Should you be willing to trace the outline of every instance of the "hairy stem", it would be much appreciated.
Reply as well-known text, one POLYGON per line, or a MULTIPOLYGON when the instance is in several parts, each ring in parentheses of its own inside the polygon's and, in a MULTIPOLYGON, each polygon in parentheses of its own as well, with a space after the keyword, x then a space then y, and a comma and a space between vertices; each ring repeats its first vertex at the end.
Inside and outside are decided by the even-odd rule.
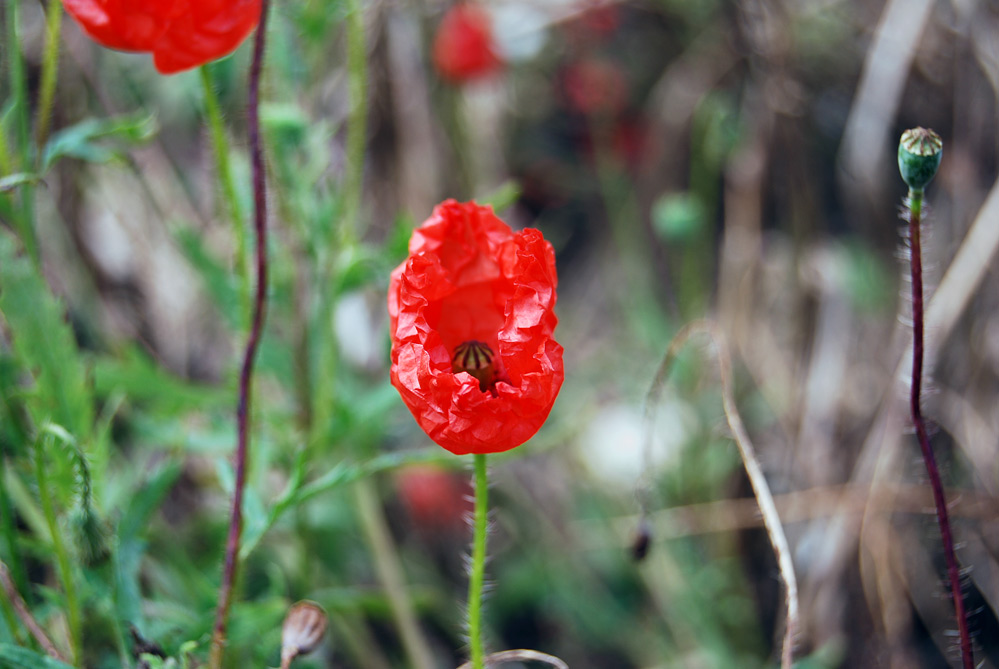
POLYGON ((473 547, 471 570, 469 581, 468 623, 471 654, 471 664, 474 669, 483 669, 485 656, 482 635, 482 594, 484 582, 487 526, 488 522, 488 486, 486 454, 474 454, 474 485, 475 493, 474 514, 473 547))
MULTIPOLYGON (((19 158, 17 169, 27 171, 31 169, 30 107, 27 90, 27 80, 24 62, 18 39, 18 28, 20 20, 20 0, 8 0, 6 19, 7 60, 6 64, 9 69, 11 102, 14 110, 16 131, 18 140, 19 158)), ((19 216, 15 217, 19 235, 26 251, 37 268, 40 264, 40 258, 33 225, 34 186, 30 183, 25 183, 20 188, 19 216)))
POLYGON ((250 148, 254 199, 254 226, 256 238, 256 286, 251 327, 245 350, 239 381, 239 396, 237 408, 237 447, 235 457, 235 481, 223 574, 216 612, 209 666, 213 669, 220 669, 224 652, 227 622, 238 565, 240 536, 242 528, 242 501, 245 484, 249 445, 249 421, 254 363, 263 327, 266 309, 267 281, 267 212, 265 171, 261 143, 259 117, 259 92, 269 6, 269 0, 262 0, 260 21, 256 31, 249 80, 248 113, 248 132, 250 148))
POLYGON ((250 313, 250 259, 247 253, 247 237, 241 208, 237 196, 229 158, 229 145, 225 130, 224 121, 208 64, 200 66, 200 75, 204 98, 206 114, 216 161, 216 169, 224 203, 224 213, 230 218, 236 243, 235 256, 235 267, 240 280, 240 298, 246 314, 250 313))
POLYGON ((34 445, 35 467, 35 475, 41 506, 50 535, 65 595, 72 658, 74 666, 81 666, 82 621, 71 563, 56 516, 52 494, 49 486, 44 445, 48 436, 40 436, 34 445))
POLYGON ((57 78, 62 11, 61 2, 49 1, 47 8, 45 46, 42 69, 36 121, 36 140, 38 149, 37 160, 40 162, 44 146, 47 140, 48 136, 57 78))
POLYGON ((912 296, 913 338, 912 374, 910 392, 910 410, 934 498, 937 518, 943 545, 950 589, 954 604, 960 640, 961 655, 964 669, 974 669, 974 660, 960 580, 960 574, 942 481, 921 410, 921 393, 924 350, 924 315, 921 252, 921 215, 923 199, 923 190, 910 189, 907 202, 908 210, 912 296))

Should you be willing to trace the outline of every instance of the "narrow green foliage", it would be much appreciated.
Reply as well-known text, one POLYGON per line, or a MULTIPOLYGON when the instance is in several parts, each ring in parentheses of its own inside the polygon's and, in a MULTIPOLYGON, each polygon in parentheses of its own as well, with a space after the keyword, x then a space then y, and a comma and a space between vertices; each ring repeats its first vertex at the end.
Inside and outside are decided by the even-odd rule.
POLYGON ((72 669, 70 665, 38 652, 25 648, 6 643, 0 643, 0 668, 5 669, 72 669))
POLYGON ((66 157, 78 159, 97 164, 117 163, 124 164, 127 160, 126 149, 142 145, 152 140, 158 131, 158 124, 155 117, 145 112, 105 118, 88 118, 53 135, 45 147, 40 165, 42 175, 49 170, 58 159, 66 157))
POLYGON ((34 396, 25 403, 36 425, 52 422, 63 426, 76 438, 85 442, 93 422, 93 401, 86 377, 86 371, 72 331, 65 317, 65 309, 60 301, 52 295, 48 287, 31 262, 17 251, 17 244, 11 236, 0 232, 0 312, 11 333, 14 351, 22 363, 32 374, 36 383, 34 396))

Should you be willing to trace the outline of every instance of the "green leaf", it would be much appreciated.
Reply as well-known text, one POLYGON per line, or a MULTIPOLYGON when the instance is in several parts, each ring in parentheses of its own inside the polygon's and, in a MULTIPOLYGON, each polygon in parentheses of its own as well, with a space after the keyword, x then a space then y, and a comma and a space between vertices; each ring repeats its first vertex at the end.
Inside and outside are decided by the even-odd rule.
POLYGON ((173 415, 186 409, 203 409, 211 407, 228 406, 231 401, 231 396, 227 389, 191 382, 178 377, 161 367, 138 346, 131 346, 118 353, 117 357, 103 356, 97 357, 93 363, 93 376, 95 392, 101 398, 119 393, 127 397, 130 403, 141 403, 145 406, 154 407, 159 417, 173 415))
POLYGON ((120 542, 124 543, 136 540, 147 526, 152 515, 172 488, 181 473, 181 466, 177 463, 171 463, 158 471, 138 487, 123 514, 117 528, 120 542))
POLYGON ((232 326, 238 326, 242 319, 236 274, 222 265, 205 247, 203 241, 194 231, 182 228, 176 233, 176 238, 186 258, 201 276, 206 288, 228 324, 232 326))
POLYGON ((0 667, 7 669, 72 669, 71 665, 65 663, 48 656, 26 648, 6 643, 0 643, 0 667))
POLYGON ((103 164, 115 162, 124 162, 126 149, 149 142, 158 133, 158 124, 154 116, 145 112, 108 118, 89 118, 54 134, 45 147, 43 154, 42 173, 47 172, 58 159, 65 157, 77 158, 89 162, 103 164))
POLYGON ((28 258, 18 254, 15 239, 8 234, 0 234, 0 314, 5 319, 13 340, 13 349, 21 364, 32 373, 36 381, 36 394, 25 403, 37 425, 52 422, 63 426, 84 444, 93 422, 93 404, 84 366, 72 331, 66 320, 64 306, 51 292, 28 258))
POLYGON ((43 180, 39 174, 20 172, 22 173, 14 173, 0 179, 0 193, 5 193, 13 190, 20 185, 29 184, 34 184, 43 180))

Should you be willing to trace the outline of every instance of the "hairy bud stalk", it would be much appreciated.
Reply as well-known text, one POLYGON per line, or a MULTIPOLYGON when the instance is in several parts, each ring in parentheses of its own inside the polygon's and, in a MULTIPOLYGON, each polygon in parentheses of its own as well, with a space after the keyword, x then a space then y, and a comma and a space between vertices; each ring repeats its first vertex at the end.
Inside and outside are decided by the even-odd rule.
POLYGON ((921 410, 921 396, 924 348, 924 313, 921 252, 921 219, 924 189, 936 174, 942 155, 942 141, 934 131, 922 128, 909 129, 902 135, 898 152, 899 167, 903 179, 910 188, 904 204, 903 216, 909 224, 910 259, 912 294, 913 346, 912 374, 910 392, 910 410, 933 494, 947 568, 949 584, 959 633, 963 669, 974 669, 974 660, 960 580, 960 575, 941 477, 921 410))

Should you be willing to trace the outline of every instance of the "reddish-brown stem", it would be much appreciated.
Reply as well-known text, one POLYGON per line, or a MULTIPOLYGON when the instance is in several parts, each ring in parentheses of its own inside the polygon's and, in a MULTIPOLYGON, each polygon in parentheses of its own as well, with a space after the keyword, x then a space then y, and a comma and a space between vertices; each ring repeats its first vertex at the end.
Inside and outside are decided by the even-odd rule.
POLYGON ((248 107, 248 129, 254 198, 254 225, 256 241, 256 284, 251 327, 246 346, 239 379, 239 393, 237 409, 237 445, 235 457, 235 475, 230 524, 226 545, 226 552, 213 632, 209 667, 220 669, 225 645, 227 620, 237 571, 240 539, 242 527, 242 502, 245 483, 249 442, 249 422, 254 364, 265 318, 267 286, 267 231, 266 226, 267 210, 265 172, 259 128, 259 90, 265 41, 269 0, 262 0, 260 21, 256 31, 249 80, 248 107))
POLYGON ((924 351, 924 326, 920 231, 922 202, 922 191, 909 191, 908 208, 912 296, 913 336, 913 356, 910 406, 913 422, 922 453, 934 499, 938 523, 943 545, 951 593, 953 599, 959 634, 962 659, 964 669, 974 669, 974 660, 960 580, 960 575, 941 476, 930 442, 926 426, 921 411, 921 392, 924 351))

